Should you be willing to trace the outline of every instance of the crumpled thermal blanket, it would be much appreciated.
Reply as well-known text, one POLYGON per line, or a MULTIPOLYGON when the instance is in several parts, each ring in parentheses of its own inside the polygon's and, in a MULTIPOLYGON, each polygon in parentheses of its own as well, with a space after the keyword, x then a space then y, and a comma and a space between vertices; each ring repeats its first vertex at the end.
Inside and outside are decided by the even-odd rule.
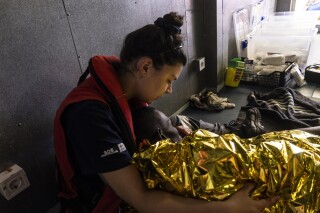
POLYGON ((181 142, 173 143, 169 139, 160 141, 153 145, 142 146, 139 152, 134 154, 133 163, 142 173, 148 188, 161 190, 181 195, 210 201, 215 200, 224 200, 240 189, 248 182, 254 182, 256 187, 250 196, 254 199, 258 199, 280 195, 279 201, 274 206, 264 209, 264 212, 303 212, 307 213, 320 212, 320 137, 298 130, 272 132, 248 139, 242 139, 232 133, 220 136, 205 130, 199 129, 190 136, 186 136, 181 142))

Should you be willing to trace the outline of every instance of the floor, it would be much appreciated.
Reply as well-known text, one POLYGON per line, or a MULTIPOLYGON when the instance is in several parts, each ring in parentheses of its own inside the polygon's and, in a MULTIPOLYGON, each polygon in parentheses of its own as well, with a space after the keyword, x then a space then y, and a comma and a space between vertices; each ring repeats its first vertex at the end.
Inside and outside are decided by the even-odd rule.
MULTIPOLYGON (((180 114, 190 116, 196 119, 201 120, 212 123, 217 123, 228 124, 231 120, 235 120, 238 116, 241 107, 247 105, 247 97, 250 93, 250 92, 254 91, 262 93, 266 93, 272 90, 274 88, 260 86, 251 84, 245 83, 240 82, 239 87, 234 88, 225 86, 218 94, 219 97, 225 97, 229 99, 229 101, 236 104, 236 107, 232 109, 226 109, 219 112, 211 111, 200 109, 194 108, 190 106, 180 114)), ((295 89, 299 91, 305 96, 315 101, 320 102, 320 85, 312 84, 308 84, 300 88, 294 87, 295 89)))

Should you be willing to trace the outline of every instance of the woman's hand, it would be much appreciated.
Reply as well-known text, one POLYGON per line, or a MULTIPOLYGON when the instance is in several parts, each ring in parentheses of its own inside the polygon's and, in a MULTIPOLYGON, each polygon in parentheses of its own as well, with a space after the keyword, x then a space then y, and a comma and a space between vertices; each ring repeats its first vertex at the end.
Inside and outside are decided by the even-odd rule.
POLYGON ((249 213, 258 213, 262 211, 265 208, 269 207, 273 205, 279 200, 278 196, 270 198, 255 200, 250 197, 249 194, 254 188, 254 184, 250 183, 250 184, 245 185, 242 189, 231 196, 228 200, 224 201, 227 205, 226 206, 227 211, 226 212, 249 213))

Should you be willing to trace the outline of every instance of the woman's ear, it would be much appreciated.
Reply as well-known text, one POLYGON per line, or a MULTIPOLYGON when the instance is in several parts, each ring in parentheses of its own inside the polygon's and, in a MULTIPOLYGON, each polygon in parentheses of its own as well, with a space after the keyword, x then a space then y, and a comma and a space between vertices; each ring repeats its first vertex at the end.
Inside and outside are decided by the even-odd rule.
POLYGON ((137 62, 137 67, 139 74, 141 74, 143 76, 147 74, 150 69, 152 65, 152 59, 148 57, 144 57, 140 58, 137 62))

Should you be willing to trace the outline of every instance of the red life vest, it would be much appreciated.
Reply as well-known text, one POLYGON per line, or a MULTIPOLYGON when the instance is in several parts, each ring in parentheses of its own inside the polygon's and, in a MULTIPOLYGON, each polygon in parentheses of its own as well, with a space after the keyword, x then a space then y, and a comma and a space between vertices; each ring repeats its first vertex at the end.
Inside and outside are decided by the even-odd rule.
MULTIPOLYGON (((95 77, 91 76, 82 83, 79 86, 72 90, 64 100, 57 111, 54 123, 54 143, 57 161, 60 173, 62 176, 63 191, 59 192, 58 197, 65 199, 73 199, 77 197, 77 188, 71 179, 75 176, 73 167, 69 159, 67 151, 66 140, 61 122, 61 116, 64 110, 68 105, 85 100, 97 100, 109 105, 107 96, 101 87, 101 83, 108 89, 115 98, 123 113, 125 122, 127 122, 135 142, 135 139, 130 108, 127 100, 122 89, 117 76, 111 64, 113 62, 119 60, 115 57, 105 56, 94 56, 91 60, 95 73, 101 81, 101 82, 97 82, 95 77)), ((95 213, 113 213, 118 211, 118 207, 121 202, 121 200, 109 186, 105 186, 103 194, 98 203, 92 212, 95 213)))

